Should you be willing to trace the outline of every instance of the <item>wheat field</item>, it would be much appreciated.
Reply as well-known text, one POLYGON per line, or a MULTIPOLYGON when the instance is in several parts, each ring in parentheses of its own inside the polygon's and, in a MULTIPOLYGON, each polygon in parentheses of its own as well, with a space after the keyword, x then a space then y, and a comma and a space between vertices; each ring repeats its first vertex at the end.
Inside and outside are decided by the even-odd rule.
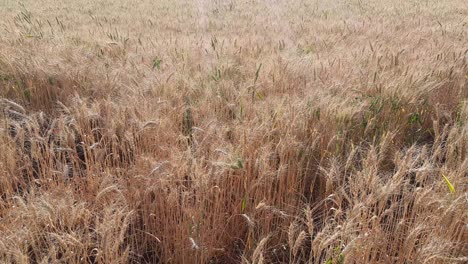
POLYGON ((330 1, 308 0, 112 0, 1 0, 0 13, 0 263, 320 263, 331 264, 358 263, 468 263, 468 1, 458 0, 342 0, 330 1))

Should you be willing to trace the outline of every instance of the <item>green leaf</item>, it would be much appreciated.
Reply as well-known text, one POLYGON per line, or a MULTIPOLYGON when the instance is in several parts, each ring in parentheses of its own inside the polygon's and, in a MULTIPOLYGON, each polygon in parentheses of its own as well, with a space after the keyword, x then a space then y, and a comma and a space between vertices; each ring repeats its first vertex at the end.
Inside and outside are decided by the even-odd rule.
POLYGON ((157 57, 153 59, 153 64, 152 68, 155 69, 155 68, 159 70, 161 69, 161 67, 162 59, 161 59, 157 57))
POLYGON ((412 124, 419 123, 419 124, 423 123, 421 121, 421 116, 417 113, 411 113, 409 117, 409 123, 412 124))
POLYGON ((445 181, 447 186, 451 193, 455 193, 455 189, 454 187, 449 180, 443 173, 442 176, 443 177, 445 181))
POLYGON ((319 107, 315 112, 315 117, 316 115, 317 120, 321 120, 320 119, 321 112, 319 107))
POLYGON ((257 92, 256 95, 259 100, 264 100, 265 98, 265 93, 263 92, 257 92))
POLYGON ((334 253, 337 254, 339 254, 341 251, 341 246, 336 246, 334 249, 334 253))
POLYGON ((235 169, 242 169, 244 166, 243 160, 240 158, 239 157, 236 161, 230 164, 230 168, 235 169))
POLYGON ((259 73, 262 66, 262 64, 261 62, 257 69, 255 74, 254 85, 256 83, 259 77, 259 73))
POLYGON ((31 94, 30 89, 27 88, 23 90, 24 97, 25 97, 29 102, 31 98, 31 94))
POLYGON ((218 81, 221 80, 221 70, 217 68, 216 68, 214 72, 215 73, 211 75, 213 76, 211 76, 214 81, 218 81))
POLYGON ((246 204, 246 198, 243 198, 242 202, 241 203, 241 213, 244 213, 247 205, 246 204))
POLYGON ((237 165, 239 168, 243 168, 244 167, 244 163, 242 159, 240 157, 237 161, 237 165))
POLYGON ((344 255, 342 254, 340 254, 337 262, 339 264, 344 264, 344 255))

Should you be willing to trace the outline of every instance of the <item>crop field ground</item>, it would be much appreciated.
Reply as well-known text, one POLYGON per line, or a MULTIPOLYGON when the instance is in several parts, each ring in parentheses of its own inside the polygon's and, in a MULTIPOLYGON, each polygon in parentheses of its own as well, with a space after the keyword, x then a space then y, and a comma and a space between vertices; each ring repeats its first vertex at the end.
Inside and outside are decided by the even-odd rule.
POLYGON ((0 263, 318 263, 333 264, 356 263, 468 263, 468 0, 343 0, 329 1, 307 0, 98 0, 0 0, 0 263))

